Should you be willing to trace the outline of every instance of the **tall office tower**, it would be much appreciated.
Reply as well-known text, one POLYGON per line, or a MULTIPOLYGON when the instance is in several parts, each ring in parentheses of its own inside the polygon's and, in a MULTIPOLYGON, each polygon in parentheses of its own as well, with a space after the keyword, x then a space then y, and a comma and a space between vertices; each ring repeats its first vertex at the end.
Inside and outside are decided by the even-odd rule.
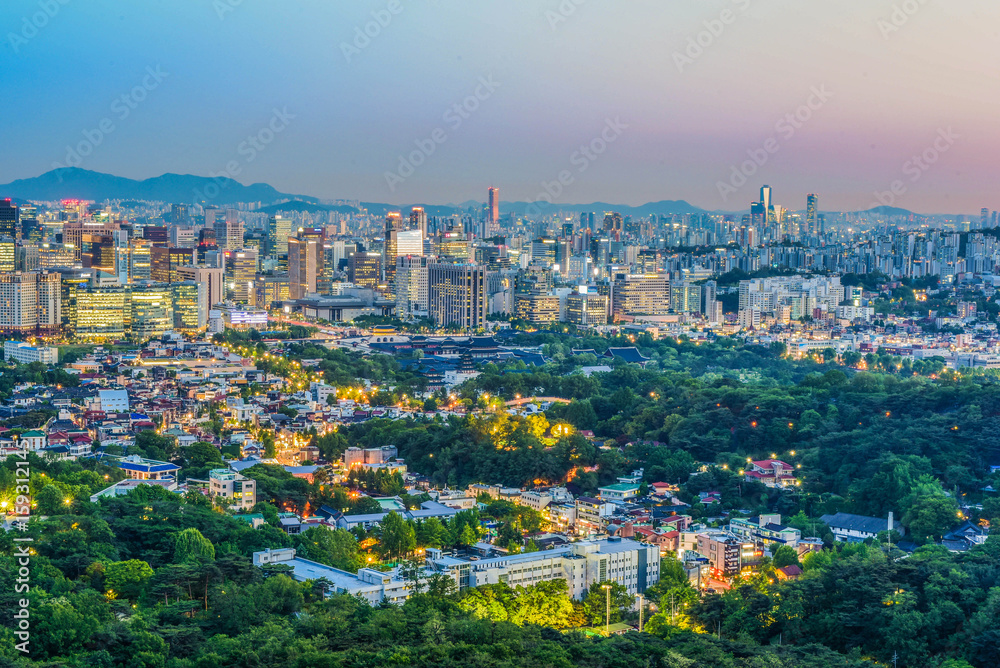
POLYGON ((41 268, 40 257, 40 248, 34 244, 19 245, 15 249, 15 271, 36 271, 41 268))
POLYGON ((173 329, 174 325, 173 297, 170 286, 161 284, 147 283, 140 286, 132 286, 130 293, 131 319, 130 324, 131 334, 140 341, 162 337, 164 333, 173 329))
POLYGON ((238 216, 238 211, 234 209, 226 209, 224 215, 221 219, 217 211, 215 215, 214 229, 216 234, 216 242, 221 249, 228 251, 240 250, 244 248, 244 227, 238 216))
POLYGON ((387 284, 391 286, 393 283, 393 278, 395 270, 395 259, 398 255, 398 235, 402 230, 402 221, 400 213, 396 212, 389 212, 385 220, 385 230, 383 252, 383 266, 385 270, 387 284))
POLYGON ((814 194, 810 194, 807 196, 806 219, 806 224, 808 233, 814 235, 819 233, 817 213, 818 203, 818 196, 814 194))
POLYGON ((38 220, 36 208, 31 206, 21 208, 20 213, 20 222, 22 237, 23 240, 29 240, 36 243, 43 241, 45 230, 38 220))
POLYGON ((197 260, 199 265, 205 264, 207 253, 211 251, 219 251, 216 239, 214 228, 204 228, 199 231, 199 236, 197 248, 197 260))
POLYGON ((166 248, 155 246, 150 249, 150 280, 166 283, 172 283, 181 280, 177 270, 181 267, 194 264, 195 250, 188 248, 166 248))
POLYGON ((623 229, 623 220, 621 214, 616 212, 606 213, 604 220, 604 229, 608 234, 610 239, 616 242, 620 242, 623 229))
POLYGON ((0 276, 0 331, 18 336, 55 333, 59 331, 61 320, 61 297, 60 274, 44 272, 4 272, 0 276))
POLYGON ((174 320, 173 325, 174 329, 184 331, 197 331, 206 327, 208 319, 207 297, 208 289, 207 284, 194 281, 181 281, 172 284, 170 287, 174 320))
POLYGON ((143 237, 150 240, 155 246, 168 246, 170 242, 169 228, 165 226, 147 226, 143 228, 142 227, 143 237))
POLYGON ((380 282, 382 270, 382 254, 375 252, 359 252, 351 254, 349 260, 349 281, 358 286, 377 289, 380 282))
POLYGON ((258 268, 258 252, 250 248, 227 252, 226 273, 228 292, 234 301, 241 303, 249 303, 254 290, 253 288, 258 268))
POLYGON ((205 228, 214 230, 216 222, 222 218, 223 214, 222 210, 214 206, 206 206, 204 209, 204 226, 205 228))
POLYGON ((819 234, 824 235, 826 231, 826 219, 824 214, 818 214, 818 218, 819 234))
POLYGON ((765 204, 762 202, 753 202, 750 207, 751 211, 750 220, 751 225, 761 228, 766 225, 767 219, 767 210, 765 204))
POLYGON ((292 223, 291 219, 285 218, 276 215, 269 218, 268 223, 268 243, 267 254, 273 257, 288 254, 288 246, 292 223))
POLYGON ((6 236, 10 237, 16 241, 21 238, 21 234, 20 211, 18 206, 12 203, 12 199, 4 199, 0 201, 0 236, 6 236))
POLYGON ((488 207, 487 232, 486 236, 492 235, 499 231, 499 188, 494 187, 490 187, 488 191, 488 207))
POLYGON ((280 303, 290 300, 289 287, 289 281, 287 276, 269 276, 263 275, 258 277, 255 283, 255 304, 258 308, 271 309, 276 303, 280 309, 280 303))
POLYGON ((410 217, 410 230, 419 230, 421 233, 421 238, 426 240, 428 231, 427 228, 427 215, 425 211, 422 207, 414 207, 411 212, 410 217))
POLYGON ((82 244, 81 255, 84 267, 97 269, 103 272, 118 275, 114 239, 110 234, 86 233, 82 235, 82 244))
POLYGON ((465 329, 485 326, 487 312, 486 267, 467 264, 431 264, 428 269, 429 307, 430 315, 439 326, 458 326, 465 329))
POLYGON ((423 255, 423 237, 419 230, 414 229, 397 233, 396 257, 400 257, 408 255, 423 255))
POLYGON ((189 219, 189 214, 187 205, 183 204, 171 204, 171 222, 175 225, 184 225, 188 223, 189 219))
POLYGON ((187 266, 178 268, 178 275, 181 281, 185 282, 192 281, 205 286, 205 299, 203 315, 207 323, 208 312, 216 305, 224 301, 225 297, 225 285, 224 268, 220 267, 187 266))
POLYGON ((397 257, 397 265, 395 275, 395 285, 396 317, 403 319, 425 315, 428 310, 429 289, 428 284, 428 258, 414 255, 406 255, 397 257))
POLYGON ((74 249, 75 258, 81 261, 83 253, 83 238, 84 234, 109 234, 113 232, 121 230, 120 224, 116 222, 101 222, 89 220, 83 221, 68 222, 64 224, 62 232, 63 236, 63 244, 70 246, 74 249))
POLYGON ((12 272, 16 270, 17 245, 13 237, 7 236, 0 236, 0 272, 12 272))
POLYGON ((980 228, 983 229, 987 228, 989 219, 990 212, 989 208, 981 208, 981 217, 980 228))
POLYGON ((147 281, 152 278, 153 264, 153 243, 148 239, 133 239, 129 242, 128 283, 134 283, 137 281, 147 281))
POLYGON ((768 185, 763 185, 760 191, 760 202, 763 206, 765 214, 770 211, 773 204, 772 199, 772 188, 768 185))
POLYGON ((323 235, 321 230, 308 230, 300 229, 297 235, 288 239, 289 299, 305 299, 308 294, 317 292, 318 280, 323 271, 324 259, 323 235))
POLYGON ((619 274, 615 276, 611 303, 613 315, 616 320, 628 315, 667 315, 670 310, 670 282, 667 274, 619 274))

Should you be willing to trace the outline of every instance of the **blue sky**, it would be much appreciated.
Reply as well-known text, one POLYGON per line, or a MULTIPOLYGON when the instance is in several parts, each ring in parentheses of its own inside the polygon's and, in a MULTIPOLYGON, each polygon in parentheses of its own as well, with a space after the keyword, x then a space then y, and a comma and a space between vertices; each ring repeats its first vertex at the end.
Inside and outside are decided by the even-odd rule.
POLYGON ((236 164, 240 182, 268 182, 283 191, 376 201, 442 203, 484 198, 488 185, 498 185, 505 200, 533 200, 564 171, 569 177, 556 201, 639 203, 680 198, 709 209, 741 209, 764 181, 773 185, 777 203, 803 209, 806 192, 818 192, 824 209, 867 209, 875 193, 901 179, 907 187, 898 204, 918 211, 976 213, 982 205, 1000 209, 995 190, 1000 130, 993 120, 1000 100, 996 63, 1000 8, 995 2, 844 0, 833 4, 784 0, 707 0, 691 3, 638 0, 623 4, 599 0, 427 0, 294 1, 252 0, 5 0, 0 11, 6 33, 0 45, 0 71, 8 94, 1 127, 0 182, 33 176, 66 162, 68 145, 93 144, 79 166, 139 179, 170 172, 209 175, 236 164), (720 185, 773 138, 777 145, 746 183, 723 198, 720 185), (294 118, 250 159, 240 144, 269 126, 276 109, 294 118), (580 148, 598 140, 609 119, 623 127, 601 154, 581 159, 580 148), (414 151, 424 152, 412 175, 399 164, 414 151), (942 151, 931 151, 941 130, 957 137, 942 151), (809 119, 783 131, 777 124, 796 112, 809 119), (479 90, 465 116, 445 115, 479 90), (141 89, 124 119, 121 98, 141 89), (934 161, 914 169, 911 159, 927 151, 934 161), (147 67, 166 74, 150 87, 147 67), (354 38, 367 27, 373 36, 367 44, 354 38), (829 92, 824 101, 810 100, 817 88, 829 92), (103 120, 113 131, 95 135, 103 120))

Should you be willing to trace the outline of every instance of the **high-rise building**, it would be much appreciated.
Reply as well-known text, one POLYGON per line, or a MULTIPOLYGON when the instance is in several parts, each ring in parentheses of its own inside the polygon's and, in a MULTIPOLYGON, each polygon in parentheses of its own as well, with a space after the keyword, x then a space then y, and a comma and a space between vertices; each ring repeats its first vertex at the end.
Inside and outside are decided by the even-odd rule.
POLYGON ((60 274, 44 272, 8 272, 0 274, 0 331, 21 336, 58 333, 61 323, 60 274))
POLYGON ((423 207, 414 207, 411 212, 410 217, 410 230, 419 230, 421 234, 421 239, 427 238, 427 215, 423 207))
POLYGON ((188 223, 189 219, 189 214, 187 204, 171 204, 171 222, 175 225, 184 225, 188 223))
POLYGON ((667 315, 670 310, 670 282, 667 274, 617 274, 613 283, 612 304, 612 310, 615 320, 620 319, 624 316, 639 315, 667 315))
POLYGON ((195 252, 192 248, 169 248, 154 246, 150 249, 150 278, 154 281, 166 283, 171 283, 182 280, 177 272, 180 267, 194 265, 195 252))
POLYGON ((75 258, 82 261, 83 253, 83 238, 85 234, 92 235, 110 235, 114 232, 121 232, 121 225, 116 222, 85 220, 87 221, 73 221, 65 223, 62 230, 63 238, 63 244, 73 246, 75 258))
POLYGON ((207 323, 209 311, 218 304, 224 301, 225 295, 225 286, 224 267, 185 266, 178 268, 177 272, 180 282, 195 282, 205 286, 205 299, 203 317, 207 323))
POLYGON ((208 286, 204 283, 193 281, 180 281, 170 285, 174 321, 173 325, 174 329, 182 331, 198 331, 203 329, 207 326, 208 316, 207 291, 208 286))
POLYGON ((289 293, 290 299, 303 299, 309 294, 318 292, 318 283, 324 269, 324 253, 325 231, 320 228, 300 228, 295 236, 288 239, 289 293))
POLYGON ((623 229, 623 220, 621 214, 617 212, 610 212, 605 214, 604 223, 604 230, 612 241, 620 242, 623 229))
POLYGON ((7 236, 0 236, 0 272, 12 272, 16 270, 17 246, 13 237, 7 236))
POLYGON ((276 215, 270 217, 268 221, 268 243, 267 254, 271 256, 287 255, 292 222, 290 219, 276 215))
POLYGON ((817 219, 818 196, 814 194, 810 194, 807 196, 806 219, 807 232, 814 235, 819 233, 818 218, 817 219))
POLYGON ((393 280, 398 252, 398 234, 403 231, 401 215, 397 212, 389 212, 385 220, 385 230, 383 252, 383 264, 386 274, 386 281, 389 286, 393 285, 393 280))
POLYGON ((376 252, 354 252, 349 259, 349 280, 357 286, 378 289, 381 277, 382 255, 376 252))
MULTIPOLYGON (((222 218, 215 209, 213 227, 215 231, 216 243, 221 249, 229 251, 240 250, 244 248, 244 229, 243 222, 239 220, 238 213, 235 209, 226 209, 222 218)), ((208 211, 206 211, 206 226, 208 222, 208 211)))
POLYGON ((254 283, 258 268, 258 254, 256 250, 250 249, 243 249, 227 253, 226 260, 226 270, 227 292, 236 303, 249 303, 254 291, 254 283))
POLYGON ((131 308, 131 324, 130 333, 139 341, 162 337, 164 333, 173 329, 174 325, 173 294, 169 285, 158 283, 147 283, 140 285, 131 286, 128 296, 131 308))
POLYGON ((485 325, 487 312, 486 276, 486 267, 467 264, 431 264, 428 269, 429 297, 429 306, 430 316, 441 326, 455 326, 475 329, 485 325))
POLYGON ((399 232, 397 235, 396 258, 408 255, 423 255, 423 237, 419 230, 416 229, 399 232))
POLYGON ((152 242, 143 238, 133 238, 130 242, 129 278, 128 282, 132 283, 144 280, 151 280, 152 276, 152 242))
POLYGON ((487 235, 492 235, 499 231, 499 188, 494 187, 490 187, 488 191, 488 218, 487 235))
POLYGON ((259 308, 268 309, 279 303, 290 300, 289 279, 287 276, 259 276, 256 281, 255 286, 256 295, 254 304, 259 308))
POLYGON ((15 240, 21 239, 21 232, 20 211, 18 206, 12 203, 12 199, 2 199, 0 202, 0 236, 8 236, 15 240))
POLYGON ((607 296, 589 292, 572 293, 567 297, 565 321, 581 326, 597 326, 607 324, 607 296))
POLYGON ((407 255, 398 257, 395 275, 395 286, 396 316, 401 319, 407 319, 426 315, 429 307, 429 297, 428 274, 429 258, 418 255, 407 255))
POLYGON ((760 191, 760 202, 763 206, 765 215, 773 208, 772 196, 772 188, 768 185, 763 185, 760 191))

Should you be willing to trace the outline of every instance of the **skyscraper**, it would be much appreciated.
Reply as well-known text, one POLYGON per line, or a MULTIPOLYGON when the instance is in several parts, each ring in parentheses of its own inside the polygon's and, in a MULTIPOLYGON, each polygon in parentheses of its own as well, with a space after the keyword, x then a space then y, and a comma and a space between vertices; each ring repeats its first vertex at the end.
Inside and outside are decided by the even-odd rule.
POLYGON ((349 280, 357 286, 377 289, 380 281, 382 261, 382 255, 376 252, 356 252, 350 255, 349 264, 349 280))
POLYGON ((0 200, 0 236, 8 236, 15 240, 21 239, 20 216, 20 212, 18 206, 12 203, 10 199, 0 200))
MULTIPOLYGON (((230 251, 242 249, 244 245, 243 242, 244 233, 243 224, 238 217, 238 212, 234 209, 227 209, 223 218, 220 219, 217 210, 214 214, 214 227, 216 235, 216 241, 220 248, 230 251)), ((208 211, 206 211, 206 226, 208 219, 208 211)))
POLYGON ((286 255, 288 252, 288 244, 291 233, 291 219, 285 218, 276 215, 270 217, 268 221, 268 255, 275 256, 286 255))
POLYGON ((385 269, 387 283, 391 286, 393 282, 396 261, 395 259, 398 255, 398 235, 402 230, 402 220, 399 212, 389 212, 385 221, 385 237, 383 251, 383 265, 385 269))
POLYGON ((765 214, 770 211, 773 204, 772 201, 772 188, 768 185, 763 185, 760 191, 760 201, 764 208, 765 214))
POLYGON ((467 264, 431 264, 428 269, 429 303, 430 314, 439 326, 455 325, 464 328, 478 328, 485 325, 487 312, 486 277, 486 267, 467 264))
POLYGON ((817 210, 818 204, 818 196, 814 194, 810 194, 807 196, 806 219, 807 230, 809 234, 818 234, 819 231, 818 226, 817 210))
POLYGON ((427 215, 425 211, 422 207, 414 207, 411 212, 410 217, 410 230, 419 230, 421 234, 421 239, 427 239, 427 215))
POLYGON ((617 212, 610 212, 605 214, 604 223, 604 230, 608 233, 609 237, 612 241, 620 242, 623 225, 623 220, 621 214, 617 212))
POLYGON ((252 249, 243 249, 227 253, 227 287, 234 301, 241 303, 249 303, 253 291, 253 287, 256 276, 258 256, 257 251, 252 249))
POLYGON ((488 217, 487 234, 491 235, 499 231, 499 188, 494 187, 490 187, 488 193, 488 217))
POLYGON ((300 228, 297 235, 288 239, 289 295, 290 299, 304 299, 308 294, 317 292, 318 280, 323 270, 324 263, 323 242, 323 229, 306 229, 300 228))

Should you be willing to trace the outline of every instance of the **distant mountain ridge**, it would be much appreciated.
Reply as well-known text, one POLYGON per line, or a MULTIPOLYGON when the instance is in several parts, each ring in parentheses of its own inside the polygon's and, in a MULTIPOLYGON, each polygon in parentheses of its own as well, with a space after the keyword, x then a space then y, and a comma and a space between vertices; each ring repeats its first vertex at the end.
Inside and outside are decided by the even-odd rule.
MULTIPOLYGON (((169 203, 192 203, 226 205, 241 203, 261 202, 265 206, 259 211, 270 214, 280 212, 355 211, 351 206, 321 204, 319 199, 311 196, 283 193, 265 183, 244 185, 230 178, 220 177, 216 178, 168 173, 141 181, 74 167, 67 167, 49 171, 37 177, 17 180, 0 186, 0 197, 10 197, 21 200, 54 201, 66 199, 159 201, 169 203)), ((682 200, 674 201, 665 200, 634 206, 597 202, 589 204, 548 204, 544 202, 501 202, 501 213, 522 215, 527 211, 544 213, 549 211, 578 212, 594 212, 600 216, 607 211, 617 211, 623 215, 640 216, 664 214, 708 213, 682 200)), ((361 201, 360 206, 375 215, 383 215, 391 211, 409 210, 412 206, 423 206, 429 216, 448 216, 464 213, 470 208, 477 210, 483 204, 472 200, 456 205, 408 204, 402 205, 361 201)))
MULTIPOLYGON (((168 173, 141 181, 74 167, 67 167, 49 171, 37 177, 17 180, 0 186, 0 198, 10 197, 15 200, 54 201, 66 199, 158 201, 168 203, 191 203, 225 205, 260 202, 262 213, 332 211, 349 213, 357 210, 349 205, 322 204, 318 198, 305 195, 283 193, 266 183, 243 184, 231 178, 221 177, 216 178, 168 173)), ((644 217, 658 215, 711 213, 737 215, 742 212, 710 211, 697 207, 684 200, 664 200, 635 206, 602 202, 582 204, 535 202, 501 202, 500 209, 502 215, 593 212, 601 220, 605 212, 617 212, 624 216, 644 217)), ((360 207, 377 216, 384 215, 390 211, 407 211, 413 206, 422 206, 429 216, 448 216, 462 214, 471 209, 478 211, 484 203, 470 200, 457 204, 436 205, 428 204, 392 204, 360 201, 360 207)), ((921 215, 902 208, 881 206, 857 213, 890 216, 921 215)))
POLYGON ((246 186, 230 178, 221 177, 215 178, 170 173, 144 180, 135 180, 73 167, 52 170, 35 178, 22 179, 0 186, 0 196, 39 201, 52 201, 64 199, 160 201, 170 203, 196 203, 225 205, 246 202, 260 202, 270 204, 285 200, 299 200, 318 204, 318 198, 281 193, 268 184, 259 183, 246 186))

